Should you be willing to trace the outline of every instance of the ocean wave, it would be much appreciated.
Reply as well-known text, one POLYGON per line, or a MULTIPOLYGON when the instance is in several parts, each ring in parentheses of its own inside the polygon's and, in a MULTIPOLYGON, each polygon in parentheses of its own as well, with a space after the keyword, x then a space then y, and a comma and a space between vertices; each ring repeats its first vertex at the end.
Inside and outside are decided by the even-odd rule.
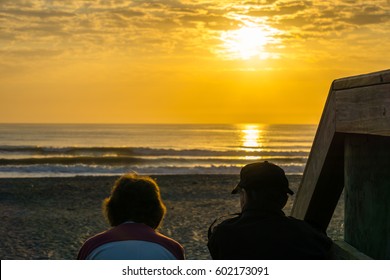
POLYGON ((118 175, 133 170, 143 174, 238 174, 241 167, 246 164, 256 161, 268 160, 281 166, 289 173, 302 173, 309 154, 315 130, 314 126, 260 126, 253 131, 258 132, 257 138, 247 142, 250 132, 246 130, 247 126, 227 125, 55 125, 46 125, 0 126, 0 177, 13 176, 17 177, 28 176, 66 176, 89 175, 118 175))
POLYGON ((229 150, 192 149, 151 148, 147 147, 55 147, 33 146, 0 146, 0 155, 10 155, 14 154, 19 155, 42 156, 118 156, 128 156, 126 157, 135 156, 252 156, 271 155, 304 156, 309 153, 309 147, 295 146, 287 146, 276 147, 272 146, 268 147, 239 147, 235 149, 229 150))
MULTIPOLYGON (((131 172, 135 172, 146 175, 158 175, 169 174, 174 175, 197 174, 239 174, 241 166, 235 165, 194 165, 182 166, 168 165, 163 167, 150 165, 146 166, 139 165, 127 166, 92 165, 78 164, 72 165, 41 164, 37 165, 28 165, 0 166, 0 177, 46 177, 79 176, 118 175, 131 172)), ((284 169, 287 174, 303 174, 304 164, 287 164, 285 165, 279 165, 284 169)))
POLYGON ((152 158, 148 157, 133 157, 123 156, 119 157, 115 156, 103 157, 88 157, 84 156, 70 157, 43 157, 21 158, 12 159, 6 158, 0 158, 0 166, 9 165, 23 165, 46 164, 61 164, 65 165, 74 164, 87 164, 92 165, 96 164, 105 165, 121 165, 144 164, 152 164, 161 166, 164 165, 175 164, 179 165, 186 164, 196 164, 200 163, 205 164, 240 164, 242 165, 252 161, 261 160, 267 160, 279 163, 304 163, 308 160, 306 156, 262 156, 240 157, 228 157, 230 158, 222 157, 156 157, 152 158))

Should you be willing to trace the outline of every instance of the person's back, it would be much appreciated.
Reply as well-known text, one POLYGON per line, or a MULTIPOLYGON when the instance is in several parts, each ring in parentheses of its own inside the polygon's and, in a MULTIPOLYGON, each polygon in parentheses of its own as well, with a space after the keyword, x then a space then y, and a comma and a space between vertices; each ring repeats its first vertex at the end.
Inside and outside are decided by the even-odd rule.
POLYGON ((305 222, 286 216, 282 210, 287 201, 287 193, 292 195, 293 191, 288 186, 288 181, 282 169, 274 164, 265 162, 250 164, 241 169, 240 181, 232 193, 239 193, 242 211, 238 216, 224 221, 212 229, 210 226, 208 248, 213 259, 324 259, 328 258, 332 242, 326 235, 318 231, 305 222))
POLYGON ((87 240, 79 252, 78 259, 101 260, 171 260, 182 259, 184 258, 183 249, 176 241, 156 232, 150 227, 142 223, 125 222, 102 233, 96 235, 87 240))
POLYGON ((332 243, 330 239, 322 233, 318 232, 305 222, 294 218, 285 216, 283 212, 265 213, 262 211, 250 210, 246 210, 239 216, 225 221, 216 227, 210 238, 208 245, 210 253, 213 259, 271 259, 275 260, 288 259, 324 259, 328 258, 329 249, 332 243))

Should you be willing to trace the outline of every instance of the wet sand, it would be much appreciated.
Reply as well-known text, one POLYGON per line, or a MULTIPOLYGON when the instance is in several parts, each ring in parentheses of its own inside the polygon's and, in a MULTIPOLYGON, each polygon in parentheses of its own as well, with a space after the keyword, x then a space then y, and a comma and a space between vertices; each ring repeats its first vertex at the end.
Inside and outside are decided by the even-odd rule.
MULTIPOLYGON (((101 213, 101 204, 103 199, 109 195, 112 186, 117 177, 74 177, 70 178, 28 178, 0 179, 0 215, 1 219, 0 236, 0 259, 58 259, 75 259, 82 243, 88 238, 109 228, 101 213)), ((156 179, 161 189, 162 197, 167 207, 167 214, 161 227, 160 232, 180 242, 185 247, 187 259, 210 259, 206 244, 208 227, 217 217, 238 212, 239 208, 238 197, 229 193, 238 181, 238 176, 234 175, 164 175, 162 176, 150 176, 156 179)), ((339 239, 342 235, 343 207, 341 202, 336 210, 328 232, 329 237, 339 239)), ((289 176, 290 186, 296 193, 301 176, 289 176)), ((285 213, 290 214, 294 195, 285 208, 285 213)))

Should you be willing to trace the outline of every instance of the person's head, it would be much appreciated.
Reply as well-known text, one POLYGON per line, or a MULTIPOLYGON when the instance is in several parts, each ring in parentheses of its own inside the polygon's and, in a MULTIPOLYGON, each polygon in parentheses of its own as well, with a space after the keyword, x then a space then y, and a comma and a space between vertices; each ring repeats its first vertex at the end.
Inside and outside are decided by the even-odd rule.
POLYGON ((240 176, 240 181, 237 186, 233 189, 232 194, 240 193, 241 208, 249 206, 259 207, 271 209, 282 209, 286 204, 288 198, 287 194, 293 195, 295 193, 290 189, 288 180, 283 169, 276 165, 267 161, 263 162, 259 162, 248 164, 241 169, 240 176))
POLYGON ((127 221, 131 221, 139 223, 143 223, 155 229, 158 228, 166 212, 166 208, 162 201, 159 188, 155 181, 149 177, 144 176, 140 176, 136 174, 125 174, 116 181, 112 189, 110 196, 103 201, 103 213, 111 226, 116 226, 127 221))

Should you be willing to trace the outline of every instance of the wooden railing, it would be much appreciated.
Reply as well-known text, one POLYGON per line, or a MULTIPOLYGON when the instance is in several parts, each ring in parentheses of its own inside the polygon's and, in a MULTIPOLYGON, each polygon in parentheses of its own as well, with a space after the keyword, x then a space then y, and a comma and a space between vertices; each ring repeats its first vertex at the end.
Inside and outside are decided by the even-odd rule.
POLYGON ((345 207, 344 240, 338 243, 339 252, 347 250, 351 245, 354 250, 349 250, 348 255, 352 258, 360 258, 365 255, 377 259, 390 259, 390 70, 378 72, 335 80, 331 86, 327 100, 308 160, 292 211, 291 215, 297 218, 302 219, 325 231, 328 226, 343 189, 345 193, 345 207), (344 247, 343 242, 347 242, 344 247))

